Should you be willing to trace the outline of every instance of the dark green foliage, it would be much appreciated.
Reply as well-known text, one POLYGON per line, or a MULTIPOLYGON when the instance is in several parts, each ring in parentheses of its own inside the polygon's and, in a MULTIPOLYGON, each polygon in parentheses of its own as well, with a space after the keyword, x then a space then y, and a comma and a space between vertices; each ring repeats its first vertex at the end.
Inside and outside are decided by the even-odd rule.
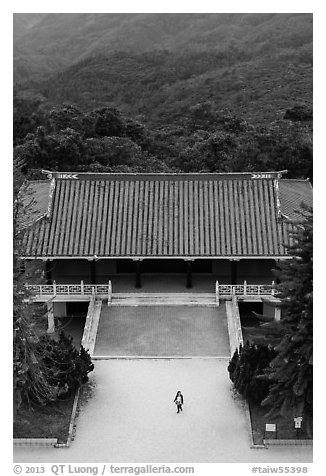
POLYGON ((110 136, 125 136, 125 124, 121 116, 121 114, 117 109, 107 108, 103 108, 94 112, 96 116, 95 129, 95 134, 101 137, 110 136))
POLYGON ((302 222, 294 226, 293 241, 288 250, 293 259, 280 262, 277 267, 276 274, 280 282, 278 288, 282 302, 282 317, 281 321, 284 331, 284 336, 279 345, 276 346, 277 355, 271 363, 270 368, 265 374, 272 380, 269 396, 264 400, 263 405, 272 407, 270 414, 276 414, 298 416, 303 416, 309 428, 312 424, 313 400, 313 254, 313 216, 311 208, 302 205, 301 211, 302 217, 302 222))
POLYGON ((48 134, 45 127, 41 126, 36 129, 35 133, 27 135, 23 143, 15 147, 14 152, 14 160, 23 164, 26 170, 34 169, 73 170, 85 161, 84 144, 81 135, 73 129, 66 129, 54 134, 48 134))
POLYGON ((47 113, 49 128, 49 132, 56 133, 68 129, 72 129, 80 133, 84 132, 84 114, 76 107, 72 105, 68 104, 64 104, 60 107, 56 107, 52 109, 47 113))
POLYGON ((18 144, 25 138, 27 134, 35 131, 37 127, 44 123, 45 119, 43 109, 43 105, 46 101, 44 97, 39 93, 31 91, 18 91, 14 90, 13 103, 13 127, 14 145, 18 144))
POLYGON ((46 378, 50 385, 57 388, 59 397, 66 397, 70 395, 81 385, 88 381, 88 373, 94 369, 89 353, 82 346, 80 352, 75 348, 72 337, 65 335, 63 331, 59 335, 58 341, 48 336, 42 336, 37 344, 36 351, 37 356, 43 363, 46 369, 46 378))
POLYGON ((288 119, 294 122, 312 121, 313 119, 313 113, 311 108, 306 106, 301 105, 297 105, 292 108, 287 110, 284 116, 284 119, 288 119))
POLYGON ((264 371, 276 354, 273 348, 269 346, 251 344, 247 341, 245 344, 235 351, 229 364, 228 369, 231 380, 234 384, 235 389, 249 402, 260 403, 267 395, 270 383, 267 379, 259 378, 263 375, 264 371))
POLYGON ((232 357, 228 366, 228 370, 231 381, 234 382, 235 380, 235 371, 237 367, 239 358, 239 351, 241 354, 242 346, 240 343, 240 348, 238 352, 238 349, 236 349, 232 357))
POLYGON ((25 173, 31 178, 39 178, 38 170, 44 169, 74 171, 89 171, 108 172, 121 171, 145 172, 174 171, 197 172, 215 172, 262 171, 287 169, 289 178, 301 178, 312 177, 312 146, 310 125, 294 124, 288 121, 277 121, 269 127, 257 128, 226 112, 216 110, 213 103, 197 104, 194 109, 201 117, 200 129, 194 129, 194 121, 185 118, 185 125, 164 128, 157 131, 152 131, 138 121, 134 121, 111 107, 83 113, 75 107, 66 105, 44 112, 43 125, 38 127, 18 142, 14 150, 15 162, 21 164, 25 173))

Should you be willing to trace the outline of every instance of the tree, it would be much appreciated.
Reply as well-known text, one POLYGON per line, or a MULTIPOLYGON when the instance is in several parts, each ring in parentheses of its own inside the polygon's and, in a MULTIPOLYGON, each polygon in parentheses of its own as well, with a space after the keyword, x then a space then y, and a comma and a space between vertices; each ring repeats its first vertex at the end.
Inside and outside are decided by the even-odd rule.
POLYGON ((194 136, 195 142, 193 146, 186 146, 184 150, 180 153, 180 158, 176 162, 181 168, 187 172, 230 172, 234 158, 236 154, 238 145, 237 138, 234 134, 232 134, 219 130, 213 133, 209 133, 205 131, 198 131, 194 136))
POLYGON ((14 144, 17 144, 23 141, 27 134, 32 132, 45 121, 45 117, 43 107, 45 99, 41 94, 30 91, 18 91, 14 90, 13 101, 13 132, 14 144))
POLYGON ((85 141, 87 158, 88 162, 97 162, 103 165, 109 166, 126 165, 131 165, 137 161, 141 154, 141 148, 129 138, 123 137, 104 137, 100 138, 90 138, 85 141))
POLYGON ((36 318, 35 313, 35 309, 28 303, 29 295, 24 285, 26 278, 26 273, 22 273, 20 258, 22 246, 22 236, 20 223, 21 217, 29 213, 33 197, 28 195, 28 191, 18 167, 15 172, 14 179, 13 222, 13 236, 14 240, 13 247, 14 254, 13 259, 13 384, 14 418, 19 407, 24 399, 32 399, 40 404, 57 399, 56 389, 51 386, 46 378, 45 368, 41 360, 38 359, 36 349, 37 338, 33 331, 33 322, 36 318), (29 199, 22 200, 22 193, 29 199))
POLYGON ((236 349, 229 364, 228 369, 231 380, 234 384, 235 389, 249 402, 260 403, 267 395, 270 382, 265 379, 258 378, 263 374, 265 369, 275 356, 275 351, 270 345, 258 345, 252 344, 247 341, 244 345, 240 345, 239 350, 236 349))
POLYGON ((14 152, 14 156, 15 160, 24 166, 26 170, 35 169, 43 169, 41 168, 56 170, 75 170, 85 161, 84 143, 80 134, 72 129, 66 129, 53 134, 48 134, 44 127, 38 127, 35 132, 26 136, 24 143, 15 147, 14 152))
POLYGON ((49 129, 53 132, 58 132, 67 129, 72 129, 81 133, 83 132, 83 120, 85 115, 77 108, 74 106, 69 104, 65 104, 60 107, 56 107, 50 110, 47 114, 48 119, 49 123, 49 129))
POLYGON ((293 122, 299 122, 312 121, 313 119, 313 112, 311 107, 306 105, 295 105, 295 106, 291 108, 286 110, 286 112, 283 119, 287 119, 292 121, 293 122))
MULTIPOLYGON (((24 269, 20 258, 23 247, 23 226, 31 220, 26 220, 26 215, 33 217, 34 203, 34 198, 32 193, 19 169, 16 167, 14 180, 13 222, 14 226, 13 287, 13 378, 14 418, 22 402, 27 401, 42 405, 55 401, 63 394, 68 394, 87 381, 87 375, 94 367, 87 351, 82 348, 79 352, 72 346, 72 339, 61 334, 57 342, 50 339, 46 336, 39 338, 33 330, 36 320, 40 318, 44 320, 43 308, 30 303, 30 294, 26 289, 25 284, 32 272, 24 269)), ((34 281, 38 282, 33 270, 34 281)))
POLYGON ((229 375, 232 382, 234 383, 235 379, 235 371, 237 367, 239 359, 239 353, 241 353, 242 347, 241 343, 240 346, 239 351, 236 349, 229 363, 228 368, 229 375))
POLYGON ((279 263, 276 274, 280 281, 278 289, 282 303, 282 316, 281 321, 284 331, 284 336, 279 344, 275 348, 277 354, 271 363, 269 368, 266 372, 266 376, 272 381, 269 393, 261 404, 272 408, 267 415, 289 415, 293 417, 302 416, 305 420, 308 429, 312 430, 313 396, 313 271, 313 215, 312 208, 302 205, 301 212, 302 222, 294 224, 294 230, 292 234, 292 244, 288 247, 288 251, 292 258, 279 263))
POLYGON ((42 336, 39 340, 36 346, 36 352, 46 369, 46 380, 52 387, 57 389, 57 394, 62 398, 70 395, 81 385, 88 381, 88 373, 94 369, 89 353, 82 346, 79 352, 73 344, 73 337, 65 335, 62 330, 58 339, 53 339, 46 335, 42 336))
POLYGON ((102 137, 109 136, 124 136, 126 131, 126 127, 123 119, 121 115, 120 111, 114 108, 104 108, 94 111, 94 112, 97 117, 95 125, 95 131, 97 135, 102 137))

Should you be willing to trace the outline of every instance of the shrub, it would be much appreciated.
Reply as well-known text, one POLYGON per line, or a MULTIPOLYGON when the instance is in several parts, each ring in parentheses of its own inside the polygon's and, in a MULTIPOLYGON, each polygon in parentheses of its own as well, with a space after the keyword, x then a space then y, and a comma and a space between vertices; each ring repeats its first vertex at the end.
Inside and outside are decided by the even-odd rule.
POLYGON ((272 347, 264 345, 259 345, 251 344, 247 341, 246 343, 234 352, 229 364, 228 369, 231 380, 234 384, 235 389, 249 402, 261 403, 262 400, 267 396, 270 383, 267 378, 262 378, 264 371, 269 365, 271 361, 275 357, 276 353, 272 347))
POLYGON ((42 360, 46 370, 46 378, 49 384, 57 388, 57 394, 59 398, 64 398, 69 396, 81 385, 88 381, 88 373, 94 369, 89 352, 82 347, 79 352, 73 344, 73 338, 61 332, 58 341, 48 336, 42 336, 37 344, 37 358, 42 360))

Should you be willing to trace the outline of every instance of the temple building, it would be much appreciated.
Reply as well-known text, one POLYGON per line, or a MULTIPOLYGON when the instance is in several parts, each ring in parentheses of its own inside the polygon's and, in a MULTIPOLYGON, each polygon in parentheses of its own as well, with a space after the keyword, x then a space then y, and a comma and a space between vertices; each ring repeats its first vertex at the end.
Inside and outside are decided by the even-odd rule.
POLYGON ((162 173, 156 174, 47 172, 46 180, 30 182, 29 187, 33 201, 23 219, 24 234, 22 258, 26 264, 31 260, 37 260, 44 265, 44 277, 47 283, 70 283, 101 284, 122 276, 133 276, 133 287, 142 287, 144 276, 159 275, 167 279, 170 274, 183 276, 185 287, 191 288, 196 275, 204 275, 225 284, 250 283, 270 283, 273 278, 272 270, 276 261, 288 258, 286 246, 291 240, 290 233, 294 222, 301 218, 297 212, 302 201, 312 206, 312 188, 309 180, 284 179, 284 172, 252 173, 162 173))

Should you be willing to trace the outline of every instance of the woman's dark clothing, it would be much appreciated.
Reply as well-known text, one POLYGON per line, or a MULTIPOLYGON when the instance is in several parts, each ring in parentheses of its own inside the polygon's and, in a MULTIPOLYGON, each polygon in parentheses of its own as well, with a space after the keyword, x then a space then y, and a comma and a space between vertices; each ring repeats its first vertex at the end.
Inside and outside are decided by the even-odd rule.
POLYGON ((176 404, 177 408, 177 412, 178 414, 181 410, 182 411, 183 400, 183 396, 180 392, 180 394, 177 393, 176 398, 175 396, 174 403, 176 404))

